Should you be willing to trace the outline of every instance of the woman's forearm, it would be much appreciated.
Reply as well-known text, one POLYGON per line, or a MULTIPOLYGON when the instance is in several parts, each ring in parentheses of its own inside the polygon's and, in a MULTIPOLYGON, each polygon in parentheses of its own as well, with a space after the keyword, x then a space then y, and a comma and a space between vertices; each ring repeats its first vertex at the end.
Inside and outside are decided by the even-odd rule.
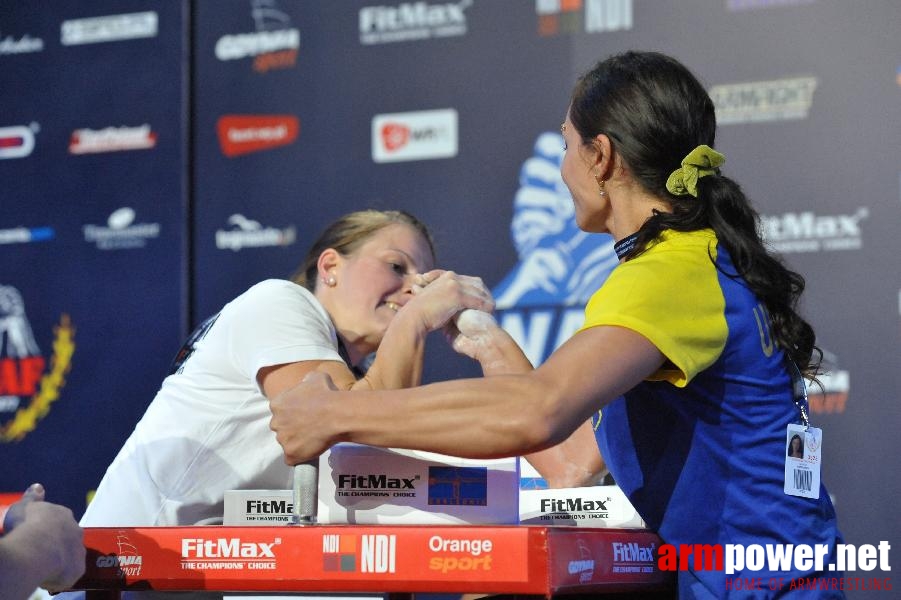
POLYGON ((337 442, 348 441, 383 447, 410 448, 472 458, 491 458, 526 454, 548 448, 563 441, 601 407, 656 371, 664 361, 661 353, 641 335, 618 327, 598 327, 578 333, 552 355, 541 367, 527 373, 442 382, 411 389, 373 392, 334 392, 323 374, 308 376, 303 383, 271 401, 273 416, 271 425, 290 465, 315 457, 337 442))
POLYGON ((376 357, 363 378, 351 388, 355 390, 387 390, 407 388, 419 385, 422 377, 426 340, 429 331, 423 327, 420 320, 411 315, 398 313, 386 332, 377 352, 376 357))
MULTIPOLYGON (((518 455, 539 450, 564 439, 582 419, 551 408, 557 404, 554 392, 527 376, 498 376, 489 378, 449 381, 407 390, 376 392, 327 394, 319 408, 322 412, 316 419, 324 425, 325 447, 341 440, 382 447, 413 448, 444 454, 473 458, 487 458, 518 455)), ((304 396, 305 404, 311 397, 302 386, 294 390, 304 396)))

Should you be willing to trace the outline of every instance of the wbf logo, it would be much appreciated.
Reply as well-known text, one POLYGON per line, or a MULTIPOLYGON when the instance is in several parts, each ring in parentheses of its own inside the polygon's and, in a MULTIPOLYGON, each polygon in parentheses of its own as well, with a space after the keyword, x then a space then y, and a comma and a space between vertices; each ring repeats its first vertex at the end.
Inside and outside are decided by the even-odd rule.
POLYGON ((563 155, 563 137, 558 133, 541 133, 534 146, 534 155, 525 160, 520 170, 519 187, 515 194, 511 230, 519 261, 492 291, 496 300, 498 322, 517 342, 534 365, 539 365, 584 323, 584 305, 618 263, 611 236, 586 233, 580 230, 575 222, 572 198, 561 177, 560 166, 563 155))
POLYGON ((65 385, 75 348, 74 337, 75 329, 66 313, 61 315, 59 323, 53 327, 52 355, 46 357, 38 345, 30 322, 27 317, 24 299, 17 288, 0 284, 0 442, 18 442, 37 427, 38 423, 50 412, 52 404, 60 398, 60 393, 65 385))
POLYGON ((428 485, 428 505, 438 505, 487 506, 488 469, 483 467, 430 466, 429 470, 428 485))

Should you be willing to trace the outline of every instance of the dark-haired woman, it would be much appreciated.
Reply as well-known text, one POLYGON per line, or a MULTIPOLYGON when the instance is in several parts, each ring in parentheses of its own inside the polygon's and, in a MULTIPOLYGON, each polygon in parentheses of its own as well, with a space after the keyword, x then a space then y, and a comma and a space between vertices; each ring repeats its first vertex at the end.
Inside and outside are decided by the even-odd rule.
MULTIPOLYGON (((832 560, 840 537, 829 495, 821 488, 816 500, 784 493, 786 427, 803 419, 793 393, 793 371, 812 377, 818 366, 814 332, 795 310, 804 281, 767 253, 756 228, 757 216, 739 186, 719 171, 725 157, 713 150, 716 125, 713 103, 699 81, 679 62, 660 53, 630 52, 603 61, 577 81, 562 129, 567 149, 560 169, 573 198, 577 223, 584 231, 612 233, 621 262, 586 306, 584 326, 534 371, 521 355, 507 354, 508 375, 447 382, 406 390, 353 394, 330 391, 324 378, 312 377, 273 403, 273 427, 290 463, 306 460, 338 441, 420 449, 472 457, 514 455, 546 448, 567 438, 584 420, 600 410, 598 444, 611 473, 647 523, 669 544, 807 544, 826 551, 822 565, 793 563, 781 572, 768 566, 727 575, 721 571, 688 570, 678 573, 681 598, 722 598, 730 595, 728 578, 782 578, 784 589, 759 594, 842 598, 840 590, 798 591, 789 587, 792 578, 821 576, 832 560), (320 425, 314 431, 303 425, 313 419, 320 425)), ((495 328, 481 336, 499 338, 505 333, 495 328)), ((598 448, 583 448, 590 462, 598 448)))
POLYGON ((790 439, 787 450, 787 456, 791 458, 800 459, 804 459, 804 454, 803 441, 799 434, 794 434, 790 439))

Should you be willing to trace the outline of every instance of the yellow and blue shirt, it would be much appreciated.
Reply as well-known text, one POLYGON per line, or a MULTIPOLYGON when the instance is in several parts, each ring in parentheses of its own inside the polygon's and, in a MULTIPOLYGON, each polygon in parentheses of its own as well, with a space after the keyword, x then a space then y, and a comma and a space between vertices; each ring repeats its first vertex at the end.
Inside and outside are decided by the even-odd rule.
MULTIPOLYGON (((787 495, 783 492, 786 427, 801 421, 785 356, 772 339, 767 311, 735 271, 728 253, 711 230, 689 232, 667 231, 642 254, 619 265, 586 305, 584 329, 597 326, 621 326, 646 336, 668 359, 659 371, 602 410, 597 434, 599 447, 614 478, 646 522, 669 544, 829 544, 831 561, 840 538, 834 510, 824 487, 818 500, 787 495)), ((723 571, 680 573, 680 598, 728 597, 729 593, 723 571)), ((811 577, 813 573, 750 571, 729 577, 811 577)), ((816 598, 843 597, 839 591, 833 596, 814 594, 816 598)))

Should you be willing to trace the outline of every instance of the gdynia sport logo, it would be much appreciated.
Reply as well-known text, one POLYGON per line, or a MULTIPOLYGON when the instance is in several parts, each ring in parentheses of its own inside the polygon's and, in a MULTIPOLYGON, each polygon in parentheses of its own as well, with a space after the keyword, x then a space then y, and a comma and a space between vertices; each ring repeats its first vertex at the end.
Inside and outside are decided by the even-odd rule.
POLYGON ((663 571, 722 571, 726 575, 740 575, 725 579, 725 588, 731 590, 778 590, 801 589, 828 590, 892 590, 891 578, 885 577, 847 577, 845 571, 890 572, 889 553, 891 546, 888 541, 880 541, 878 545, 836 544, 834 562, 825 563, 830 553, 828 544, 724 544, 685 544, 681 545, 661 544, 657 560, 658 568, 663 571), (766 572, 766 577, 754 577, 759 572, 766 572), (778 573, 785 573, 786 577, 780 577, 778 573))

